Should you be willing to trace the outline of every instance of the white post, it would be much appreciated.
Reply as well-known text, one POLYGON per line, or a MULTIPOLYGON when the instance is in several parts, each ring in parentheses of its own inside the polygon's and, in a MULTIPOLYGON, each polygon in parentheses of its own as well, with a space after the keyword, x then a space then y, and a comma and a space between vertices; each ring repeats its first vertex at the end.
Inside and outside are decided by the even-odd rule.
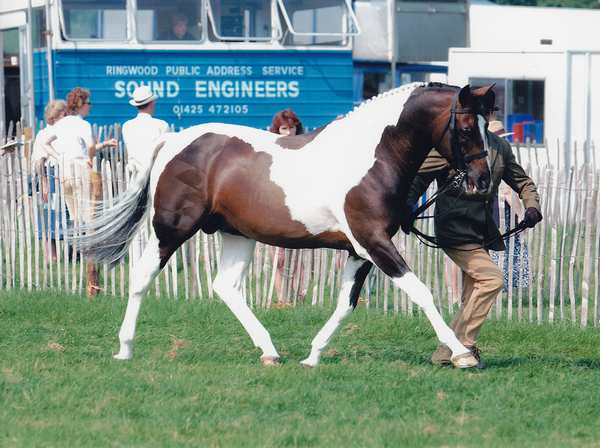
MULTIPOLYGON (((5 110, 5 86, 4 71, 4 67, 0 72, 0 129, 2 129, 6 119, 5 110)), ((0 29, 0 56, 4 57, 3 56, 4 52, 3 31, 0 29)), ((0 135, 0 139, 5 136, 0 135)))
POLYGON ((396 29, 395 31, 396 23, 396 0, 388 0, 388 43, 389 47, 388 52, 390 62, 391 74, 391 87, 392 89, 396 87, 396 29))
POLYGON ((53 34, 52 27, 52 21, 50 13, 50 0, 46 0, 45 7, 46 28, 45 32, 46 38, 46 55, 48 78, 48 100, 52 102, 55 98, 55 94, 53 74, 52 46, 52 38, 53 34))
POLYGON ((35 121, 35 101, 33 83, 33 51, 32 28, 32 9, 31 0, 27 0, 27 13, 26 36, 25 43, 26 41, 27 67, 27 83, 25 88, 28 104, 28 125, 32 130, 32 135, 35 135, 36 124, 35 121))

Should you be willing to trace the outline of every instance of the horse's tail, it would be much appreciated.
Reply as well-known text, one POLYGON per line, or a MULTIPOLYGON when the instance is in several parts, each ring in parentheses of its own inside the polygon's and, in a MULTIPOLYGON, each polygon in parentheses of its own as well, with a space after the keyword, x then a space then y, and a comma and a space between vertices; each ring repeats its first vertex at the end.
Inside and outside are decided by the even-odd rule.
POLYGON ((90 203, 91 212, 86 223, 80 226, 77 233, 71 231, 71 237, 77 248, 85 255, 98 262, 107 263, 112 266, 125 256, 130 242, 141 225, 149 207, 150 176, 156 155, 164 144, 164 140, 156 148, 150 166, 144 171, 137 174, 126 191, 111 202, 105 200, 90 203))

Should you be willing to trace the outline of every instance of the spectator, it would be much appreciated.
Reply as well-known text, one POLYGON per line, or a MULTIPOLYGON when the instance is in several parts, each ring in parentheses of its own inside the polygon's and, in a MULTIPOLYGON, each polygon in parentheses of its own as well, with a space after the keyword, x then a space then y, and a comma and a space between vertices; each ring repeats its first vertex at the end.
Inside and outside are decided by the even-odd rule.
MULTIPOLYGON (((67 96, 67 106, 68 114, 54 125, 52 132, 48 133, 48 139, 45 146, 47 152, 59 161, 64 196, 67 206, 72 218, 79 222, 85 221, 88 217, 79 212, 76 196, 82 197, 82 191, 80 191, 76 182, 76 172, 86 173, 90 176, 91 200, 100 200, 102 195, 102 186, 100 174, 92 170, 87 170, 87 167, 91 168, 96 151, 106 147, 115 147, 118 143, 114 138, 98 143, 93 138, 91 124, 83 119, 88 116, 92 105, 89 91, 76 86, 67 96)), ((88 260, 87 269, 88 278, 87 289, 88 297, 95 296, 100 289, 98 285, 98 276, 95 264, 88 260)))
MULTIPOLYGON (((510 230, 511 216, 514 225, 523 219, 525 211, 520 201, 514 199, 512 191, 506 183, 502 182, 499 187, 498 192, 498 196, 494 198, 493 206, 494 220, 497 226, 500 226, 500 212, 499 201, 503 201, 504 209, 505 228, 502 231, 510 230)), ((513 278, 512 287, 529 287, 529 257, 527 245, 523 238, 518 234, 514 236, 514 250, 512 254, 513 260, 512 274, 513 278), (521 253, 523 253, 522 259, 524 263, 521 263, 521 253)), ((502 138, 513 134, 505 131, 502 121, 496 119, 495 115, 491 114, 488 127, 488 131, 502 138)), ((503 290, 508 292, 509 278, 509 254, 504 258, 503 267, 503 290)), ((491 257, 498 265, 499 257, 497 252, 492 252, 491 257)))
POLYGON ((129 104, 137 108, 138 112, 136 117, 125 122, 122 129, 123 138, 128 154, 128 161, 130 169, 133 173, 143 171, 149 167, 155 146, 152 142, 157 139, 160 135, 169 131, 168 124, 163 120, 153 118, 155 111, 157 98, 148 86, 142 85, 135 90, 129 104))
MULTIPOLYGON (((48 134, 52 132, 55 123, 64 117, 67 109, 65 101, 59 100, 48 102, 44 112, 46 126, 39 131, 35 137, 31 159, 33 170, 38 173, 39 184, 41 189, 44 210, 43 215, 38 219, 44 219, 48 224, 47 234, 49 240, 48 250, 53 261, 57 259, 55 236, 56 229, 54 215, 58 209, 57 205, 57 201, 53 200, 54 188, 54 167, 52 166, 46 171, 46 162, 49 156, 45 146, 48 134)), ((40 230, 39 238, 41 239, 42 235, 40 230)))
POLYGON ((160 40, 178 41, 185 40, 196 40, 196 38, 189 32, 188 27, 188 19, 185 15, 179 14, 175 14, 172 18, 172 26, 171 30, 162 36, 161 36, 160 40))
MULTIPOLYGON (((125 122, 122 129, 123 138, 128 155, 128 168, 132 176, 141 173, 150 168, 156 145, 154 142, 160 135, 169 131, 168 124, 164 121, 152 117, 155 111, 157 98, 148 86, 140 85, 134 92, 129 104, 137 108, 138 112, 136 117, 125 122)), ((132 245, 133 254, 133 261, 141 259, 142 249, 145 238, 143 225, 135 238, 132 245)))
POLYGON ((304 130, 301 122, 295 113, 290 109, 277 112, 273 118, 269 131, 271 132, 286 136, 290 136, 303 134, 304 130))

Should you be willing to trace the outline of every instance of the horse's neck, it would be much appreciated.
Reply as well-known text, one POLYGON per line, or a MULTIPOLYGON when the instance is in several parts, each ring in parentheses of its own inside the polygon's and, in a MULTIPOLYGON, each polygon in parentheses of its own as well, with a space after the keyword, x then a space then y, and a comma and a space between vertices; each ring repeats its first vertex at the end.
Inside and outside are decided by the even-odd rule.
POLYGON ((418 128, 415 124, 400 121, 397 126, 389 126, 383 131, 380 142, 376 151, 376 157, 380 162, 381 176, 386 176, 388 185, 396 199, 404 203, 412 182, 431 148, 432 144, 429 130, 418 128))

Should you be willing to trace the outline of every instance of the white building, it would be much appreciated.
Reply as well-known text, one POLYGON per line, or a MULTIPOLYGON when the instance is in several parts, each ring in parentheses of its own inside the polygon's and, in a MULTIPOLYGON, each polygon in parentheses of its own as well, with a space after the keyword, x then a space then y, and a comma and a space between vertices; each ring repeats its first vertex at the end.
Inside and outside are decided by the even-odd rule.
MULTIPOLYGON (((581 148, 589 141, 600 145, 600 31, 600 10, 552 8, 512 7, 481 3, 471 5, 469 12, 469 48, 450 48, 449 53, 448 83, 462 85, 469 83, 479 85, 495 82, 500 116, 505 122, 508 130, 522 131, 518 125, 512 130, 513 121, 534 121, 525 127, 524 139, 536 140, 535 130, 537 121, 537 140, 546 139, 550 148, 557 148, 557 141, 568 144, 561 157, 567 164, 574 161, 572 148, 575 141, 579 145, 579 161, 589 154, 581 148)), ((556 153, 552 150, 552 158, 556 160, 556 153)))

